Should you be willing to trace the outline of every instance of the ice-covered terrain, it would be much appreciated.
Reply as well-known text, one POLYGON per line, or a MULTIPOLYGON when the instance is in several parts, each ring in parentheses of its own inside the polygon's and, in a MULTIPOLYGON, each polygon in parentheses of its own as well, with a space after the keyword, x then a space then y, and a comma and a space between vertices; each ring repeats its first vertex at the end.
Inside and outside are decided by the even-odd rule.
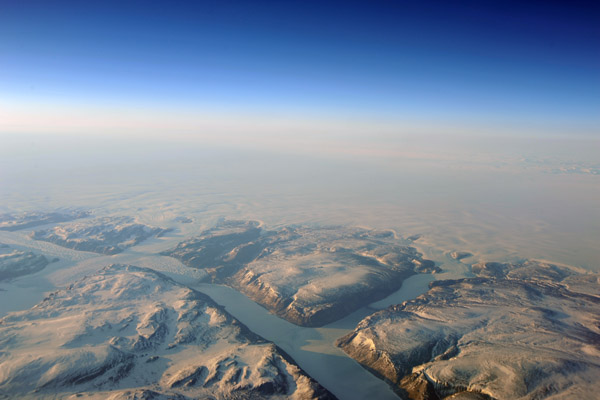
POLYGON ((569 268, 538 261, 527 261, 518 263, 481 263, 472 267, 478 277, 432 282, 430 291, 418 298, 373 314, 359 323, 355 330, 338 341, 339 346, 368 369, 387 380, 403 395, 412 399, 468 398, 473 399, 534 399, 541 398, 564 399, 596 399, 600 386, 600 275, 591 273, 579 273, 569 268))
POLYGON ((166 229, 150 226, 135 222, 131 217, 105 217, 86 221, 64 224, 45 230, 36 231, 31 234, 32 239, 47 241, 65 247, 77 250, 93 252, 101 254, 116 254, 153 236, 159 236, 165 233, 166 229))
POLYGON ((0 214, 0 230, 13 231, 24 229, 47 224, 64 222, 89 216, 89 212, 70 210, 72 211, 50 212, 36 212, 10 213, 0 214))
POLYGON ((118 265, 112 265, 50 295, 30 310, 10 314, 0 321, 0 398, 63 398, 69 396, 103 398, 154 398, 160 395, 170 398, 276 398, 321 399, 332 398, 331 394, 308 376, 280 349, 250 331, 204 294, 178 284, 166 276, 146 268, 118 265))
MULTIPOLYGON (((356 153, 347 158, 315 155, 313 145, 307 155, 268 151, 261 147, 260 152, 206 145, 203 141, 145 140, 72 135, 63 137, 18 134, 4 137, 0 149, 0 212, 19 214, 24 211, 75 208, 93 211, 95 216, 132 215, 141 224, 174 229, 160 238, 151 238, 114 256, 74 250, 27 237, 31 229, 12 231, 0 230, 0 241, 18 249, 61 259, 40 271, 11 281, 0 282, 0 315, 31 307, 45 297, 45 293, 66 287, 69 283, 112 263, 132 264, 161 271, 185 285, 194 285, 208 271, 186 267, 176 259, 158 254, 214 226, 219 217, 243 220, 260 220, 273 231, 285 226, 366 226, 372 229, 391 229, 414 237, 400 243, 413 247, 444 269, 440 274, 410 276, 399 291, 336 322, 319 328, 300 327, 276 317, 232 288, 206 283, 198 285, 252 330, 281 346, 301 367, 342 399, 384 398, 383 392, 390 392, 386 384, 367 372, 338 348, 332 349, 332 341, 350 332, 360 320, 375 311, 420 295, 414 282, 424 285, 431 279, 459 279, 470 273, 470 264, 482 260, 513 261, 520 258, 545 259, 571 264, 597 272, 600 261, 598 246, 600 211, 597 205, 600 192, 597 175, 586 173, 546 173, 559 165, 523 165, 514 151, 518 149, 526 159, 547 158, 538 141, 519 143, 508 148, 478 146, 470 138, 464 142, 427 140, 425 146, 413 146, 402 139, 395 148, 385 145, 390 155, 356 153), (472 253, 471 257, 456 259, 451 253, 472 253), (430 152, 430 145, 438 143, 439 151, 430 152)), ((577 156, 577 169, 598 166, 597 141, 579 144, 552 141, 558 161, 577 156)), ((560 282, 580 280, 576 290, 581 291, 591 275, 573 275, 560 282)), ((596 281, 586 284, 588 294, 597 292, 596 281)), ((35 229, 48 229, 52 223, 35 229)))
POLYGON ((29 251, 22 251, 0 243, 0 281, 12 279, 17 277, 34 273, 40 271, 48 265, 51 261, 47 259, 44 255, 40 255, 29 251))
POLYGON ((221 221, 216 227, 203 232, 200 236, 181 243, 175 248, 162 254, 177 258, 190 267, 205 269, 214 281, 228 284, 286 320, 302 326, 320 326, 339 319, 363 306, 383 298, 399 289, 405 279, 418 272, 433 272, 439 270, 432 261, 426 260, 414 248, 401 244, 393 231, 383 231, 360 228, 288 226, 273 230, 264 230, 257 221, 221 221))

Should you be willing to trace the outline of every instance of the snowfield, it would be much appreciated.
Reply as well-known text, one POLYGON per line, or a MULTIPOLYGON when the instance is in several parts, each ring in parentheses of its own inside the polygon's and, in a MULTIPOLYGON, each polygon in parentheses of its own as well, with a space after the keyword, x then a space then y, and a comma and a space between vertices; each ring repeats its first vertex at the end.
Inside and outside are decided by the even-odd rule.
POLYGON ((453 395, 457 398, 488 399, 521 399, 550 398, 554 399, 595 398, 600 388, 600 275, 591 273, 581 274, 571 269, 539 261, 528 261, 514 264, 484 263, 473 265, 473 271, 480 276, 473 278, 432 282, 429 292, 415 299, 373 314, 359 323, 355 330, 338 341, 340 347, 367 368, 390 383, 402 396, 414 399, 435 399, 453 395))
POLYGON ((334 397, 305 373, 286 355, 275 346, 250 331, 205 295, 181 285, 161 274, 148 269, 121 265, 112 265, 50 295, 30 310, 10 314, 0 321, 0 398, 63 398, 71 395, 99 398, 153 398, 160 395, 170 398, 268 398, 325 399, 334 397))
POLYGON ((303 371, 307 372, 343 399, 395 398, 386 381, 403 397, 469 399, 594 398, 599 374, 599 274, 541 261, 466 264, 463 260, 481 258, 460 249, 429 252, 444 271, 423 256, 420 234, 402 240, 394 231, 343 226, 279 225, 272 229, 257 221, 216 219, 214 225, 166 213, 163 219, 106 217, 40 227, 38 233, 8 231, 0 233, 6 245, 0 249, 0 265, 12 263, 6 270, 32 273, 3 282, 5 300, 54 291, 31 310, 10 313, 0 321, 0 398, 329 398, 334 396, 303 371), (40 263, 56 256, 61 260, 35 274, 40 263), (435 278, 447 280, 433 282, 427 295, 390 307, 425 292, 427 283, 435 278), (145 235, 157 236, 167 234, 140 244, 145 235), (376 375, 370 374, 346 355, 350 356, 376 375), (107 250, 112 247, 123 249, 116 255, 107 250), (39 233, 54 240, 36 240, 39 233), (154 223, 171 229, 153 228, 154 223), (200 292, 208 293, 218 304, 200 292), (291 354, 303 369, 286 354, 291 354))

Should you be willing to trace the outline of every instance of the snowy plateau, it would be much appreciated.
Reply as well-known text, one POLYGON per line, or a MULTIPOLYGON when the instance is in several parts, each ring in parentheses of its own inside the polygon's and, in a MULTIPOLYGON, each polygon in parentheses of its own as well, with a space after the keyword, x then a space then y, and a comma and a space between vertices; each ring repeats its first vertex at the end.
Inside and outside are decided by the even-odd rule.
POLYGON ((71 249, 111 255, 119 253, 151 237, 163 235, 168 230, 137 223, 130 217, 105 217, 60 225, 49 229, 36 231, 31 234, 31 238, 49 242, 71 249))
POLYGON ((149 269, 122 265, 110 265, 94 275, 85 277, 65 289, 54 292, 30 310, 10 314, 0 320, 0 398, 21 398, 178 399, 196 398, 217 399, 289 398, 296 399, 330 399, 332 395, 302 371, 293 360, 273 344, 251 332, 206 295, 176 283, 164 275, 149 269))
POLYGON ((542 399, 595 399, 600 389, 600 274, 581 272, 540 261, 526 261, 512 264, 492 262, 474 264, 472 269, 476 277, 432 282, 430 291, 417 298, 378 312, 362 320, 354 331, 338 340, 338 346, 368 369, 391 384, 402 397, 414 399, 542 399))
POLYGON ((303 326, 321 326, 339 319, 362 307, 385 297, 399 289, 403 281, 412 275, 422 272, 431 273, 439 270, 432 261, 423 259, 415 248, 401 244, 393 231, 381 231, 360 228, 289 226, 273 230, 265 230, 256 221, 221 221, 217 226, 204 232, 199 236, 181 243, 176 248, 161 253, 178 259, 189 267, 205 269, 214 282, 226 284, 243 293, 275 314, 295 324, 303 326))

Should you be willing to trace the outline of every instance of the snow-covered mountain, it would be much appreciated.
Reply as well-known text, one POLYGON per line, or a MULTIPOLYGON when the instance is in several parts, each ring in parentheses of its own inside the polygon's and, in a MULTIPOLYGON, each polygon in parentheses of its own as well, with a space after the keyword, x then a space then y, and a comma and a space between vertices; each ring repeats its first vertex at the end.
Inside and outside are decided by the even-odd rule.
POLYGON ((472 266, 477 278, 432 282, 430 291, 418 298, 376 313, 362 320, 355 330, 338 341, 339 346, 368 369, 390 382, 401 394, 412 399, 437 399, 452 395, 456 398, 483 399, 534 399, 541 398, 564 399, 596 399, 600 389, 600 274, 580 274, 570 269, 536 261, 515 264, 485 263, 472 266))
POLYGON ((26 212, 18 214, 0 214, 0 230, 10 231, 14 231, 52 223, 59 223, 89 216, 90 212, 84 211, 70 210, 72 211, 48 212, 26 212))
POLYGON ((40 271, 48 265, 51 261, 47 259, 44 255, 36 254, 29 251, 22 251, 0 243, 0 281, 7 280, 21 276, 31 274, 40 271))
POLYGON ((132 266, 113 265, 52 294, 30 310, 10 314, 0 321, 0 398, 64 398, 68 397, 119 398, 196 398, 237 399, 270 398, 322 399, 333 398, 331 394, 303 372, 292 360, 273 344, 252 333, 207 296, 177 283, 156 271, 132 266))
POLYGON ((129 217, 105 217, 83 221, 64 224, 45 230, 36 231, 31 234, 32 239, 47 241, 65 247, 82 251, 88 251, 103 254, 116 254, 151 237, 163 235, 168 230, 142 224, 129 217))
POLYGON ((162 254, 177 258, 190 267, 205 269, 214 280, 232 286, 272 312, 293 323, 304 326, 320 326, 341 318, 362 306, 381 299, 399 289, 405 279, 418 272, 432 272, 438 270, 433 262, 425 259, 412 247, 401 245, 393 232, 372 230, 360 228, 291 226, 273 230, 264 230, 254 221, 224 221, 214 228, 204 232, 200 236, 181 243, 175 248, 162 254))

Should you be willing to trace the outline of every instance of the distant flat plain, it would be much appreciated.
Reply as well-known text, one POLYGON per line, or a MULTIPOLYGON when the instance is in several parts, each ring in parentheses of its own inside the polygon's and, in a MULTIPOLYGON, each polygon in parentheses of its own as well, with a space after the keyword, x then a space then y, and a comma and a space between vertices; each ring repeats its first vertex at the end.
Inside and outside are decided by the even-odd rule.
POLYGON ((101 137, 97 136, 3 134, 0 152, 0 212, 28 210, 53 210, 66 207, 97 209, 104 213, 134 216, 151 225, 176 217, 194 218, 194 222, 185 228, 192 231, 213 226, 217 218, 260 220, 272 227, 295 224, 348 225, 395 230, 404 234, 422 234, 419 244, 440 252, 467 251, 474 254, 474 259, 537 258, 597 270, 600 265, 600 253, 597 246, 600 235, 600 174, 600 141, 596 139, 441 138, 399 139, 368 149, 364 143, 352 143, 342 149, 323 147, 288 149, 211 144, 192 138, 101 137))

